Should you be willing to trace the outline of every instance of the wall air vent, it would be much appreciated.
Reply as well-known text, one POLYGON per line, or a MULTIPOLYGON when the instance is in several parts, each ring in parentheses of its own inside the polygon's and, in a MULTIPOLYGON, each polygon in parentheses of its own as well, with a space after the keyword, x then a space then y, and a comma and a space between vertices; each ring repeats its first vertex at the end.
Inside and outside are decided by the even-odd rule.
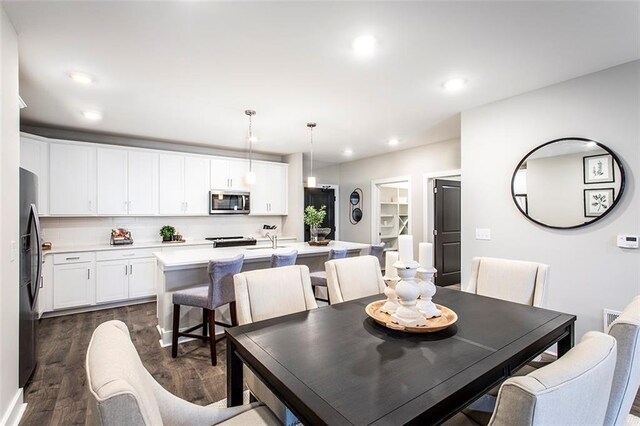
POLYGON ((603 330, 605 333, 609 331, 609 326, 620 316, 622 312, 609 309, 604 309, 603 312, 603 330))

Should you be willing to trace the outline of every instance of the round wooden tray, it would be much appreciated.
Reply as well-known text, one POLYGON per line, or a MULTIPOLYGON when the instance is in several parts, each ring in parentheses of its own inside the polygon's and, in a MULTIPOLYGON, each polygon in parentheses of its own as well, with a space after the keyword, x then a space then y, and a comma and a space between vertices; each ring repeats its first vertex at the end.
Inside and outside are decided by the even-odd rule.
POLYGON ((376 322, 388 328, 411 333, 427 333, 436 332, 445 329, 455 323, 458 318, 457 314, 452 310, 444 306, 436 304, 436 307, 441 310, 442 314, 441 316, 427 319, 427 325, 418 327, 407 327, 391 322, 391 315, 380 311, 380 309, 385 302, 385 300, 369 303, 366 308, 366 313, 376 322))
POLYGON ((311 246, 327 246, 330 242, 332 240, 325 239, 327 240, 317 241, 310 241, 307 243, 311 246))

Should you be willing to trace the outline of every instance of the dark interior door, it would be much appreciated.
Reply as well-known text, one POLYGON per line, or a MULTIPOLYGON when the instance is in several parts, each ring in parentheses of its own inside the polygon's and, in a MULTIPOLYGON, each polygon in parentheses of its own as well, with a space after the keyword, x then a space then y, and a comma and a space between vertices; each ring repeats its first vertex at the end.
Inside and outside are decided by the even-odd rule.
POLYGON ((461 247, 460 235, 461 229, 461 192, 460 181, 436 179, 434 190, 434 227, 435 257, 434 261, 437 272, 435 283, 440 286, 446 286, 460 283, 461 247))
MULTIPOLYGON (((332 229, 331 233, 325 238, 335 240, 335 196, 334 189, 330 188, 305 188, 304 197, 304 207, 312 205, 318 209, 325 205, 327 213, 321 227, 327 227, 332 229)), ((309 226, 305 225, 305 241, 310 241, 310 235, 309 226)))

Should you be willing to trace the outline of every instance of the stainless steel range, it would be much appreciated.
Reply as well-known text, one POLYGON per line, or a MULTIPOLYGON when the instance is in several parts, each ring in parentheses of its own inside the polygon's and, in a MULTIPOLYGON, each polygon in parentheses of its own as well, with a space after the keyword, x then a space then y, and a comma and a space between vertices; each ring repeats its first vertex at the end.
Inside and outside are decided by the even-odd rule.
POLYGON ((228 237, 210 237, 205 239, 212 242, 214 248, 225 247, 247 246, 256 245, 257 241, 255 238, 251 237, 233 236, 228 237))

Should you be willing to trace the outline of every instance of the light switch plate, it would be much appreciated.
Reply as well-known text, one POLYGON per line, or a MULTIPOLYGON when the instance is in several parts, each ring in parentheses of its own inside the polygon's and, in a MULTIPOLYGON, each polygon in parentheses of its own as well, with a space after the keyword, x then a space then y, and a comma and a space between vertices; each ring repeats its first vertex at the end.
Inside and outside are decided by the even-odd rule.
POLYGON ((637 249, 639 246, 639 239, 637 235, 618 235, 617 238, 617 246, 623 248, 628 248, 637 249))
POLYGON ((491 238, 491 230, 487 228, 476 228, 476 239, 479 240, 490 240, 491 238))

